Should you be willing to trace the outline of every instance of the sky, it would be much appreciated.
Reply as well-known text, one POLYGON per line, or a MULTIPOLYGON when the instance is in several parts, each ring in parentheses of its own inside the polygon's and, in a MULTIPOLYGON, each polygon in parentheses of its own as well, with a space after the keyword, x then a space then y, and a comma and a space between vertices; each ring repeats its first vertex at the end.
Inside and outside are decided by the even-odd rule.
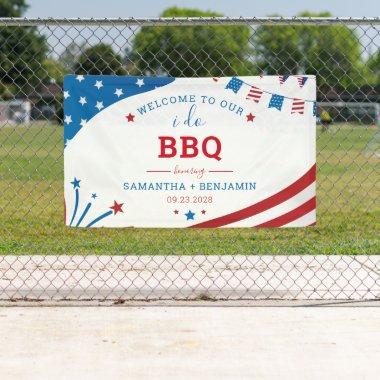
POLYGON ((175 6, 217 11, 231 17, 238 16, 254 16, 258 17, 276 13, 285 16, 293 16, 305 10, 316 12, 329 11, 335 16, 346 17, 371 17, 380 16, 380 0, 315 0, 311 1, 303 0, 207 0, 123 0, 27 0, 30 6, 25 16, 30 17, 55 17, 59 18, 70 17, 116 17, 126 18, 131 17, 158 17, 161 12, 168 7, 175 6))

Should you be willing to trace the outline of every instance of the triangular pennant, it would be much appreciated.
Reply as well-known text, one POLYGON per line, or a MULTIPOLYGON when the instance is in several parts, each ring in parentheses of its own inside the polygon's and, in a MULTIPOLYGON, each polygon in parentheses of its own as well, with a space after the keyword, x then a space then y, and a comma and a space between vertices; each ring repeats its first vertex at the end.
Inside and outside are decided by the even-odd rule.
POLYGON ((298 83, 301 89, 303 87, 306 82, 308 78, 303 76, 298 76, 297 79, 298 83))
POLYGON ((280 85, 281 84, 283 84, 289 77, 289 75, 283 75, 279 76, 280 85))

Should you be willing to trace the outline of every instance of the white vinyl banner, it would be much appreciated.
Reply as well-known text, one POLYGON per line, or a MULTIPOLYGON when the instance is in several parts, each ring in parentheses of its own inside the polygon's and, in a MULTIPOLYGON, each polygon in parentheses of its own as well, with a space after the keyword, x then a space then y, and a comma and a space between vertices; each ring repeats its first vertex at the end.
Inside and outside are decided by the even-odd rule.
POLYGON ((65 221, 68 226, 77 227, 301 227, 315 225, 316 217, 315 182, 316 141, 316 85, 314 76, 298 75, 207 78, 133 77, 115 76, 69 75, 64 79, 64 167, 65 221))

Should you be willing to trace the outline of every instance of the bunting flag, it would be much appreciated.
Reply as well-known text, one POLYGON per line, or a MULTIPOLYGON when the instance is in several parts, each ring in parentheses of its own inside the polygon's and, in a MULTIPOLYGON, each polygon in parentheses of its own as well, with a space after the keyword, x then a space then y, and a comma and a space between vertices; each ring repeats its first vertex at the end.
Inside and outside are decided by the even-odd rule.
POLYGON ((250 90, 247 95, 246 99, 250 99, 256 102, 257 103, 259 102, 262 96, 263 92, 263 91, 258 88, 259 87, 251 86, 250 90))
MULTIPOLYGON (((303 99, 282 95, 269 91, 246 82, 234 76, 233 78, 229 80, 225 88, 230 89, 236 94, 240 89, 244 85, 248 85, 250 89, 246 97, 247 100, 252 100, 256 103, 260 102, 264 94, 272 95, 269 102, 268 108, 275 108, 281 112, 285 99, 289 99, 292 103, 291 114, 304 114, 305 110, 305 103, 312 103, 312 113, 315 118, 317 112, 316 109, 317 105, 315 100, 303 99)), ((296 80, 300 88, 304 86, 309 76, 302 76, 300 75, 296 76, 284 75, 278 76, 281 85, 290 78, 296 80)), ((264 77, 260 74, 259 78, 261 79, 264 77)))
POLYGON ((281 111, 283 104, 284 100, 284 96, 279 95, 275 94, 274 93, 271 97, 268 107, 269 108, 275 108, 281 111))
POLYGON ((289 75, 283 75, 279 76, 280 85, 281 84, 283 84, 289 77, 289 75))
POLYGON ((306 82, 308 78, 303 76, 297 76, 297 80, 300 87, 301 88, 303 87, 306 82))
POLYGON ((243 81, 235 77, 233 77, 227 84, 225 88, 227 89, 231 89, 235 94, 239 91, 243 84, 243 81))
POLYGON ((299 113, 297 114, 302 114, 304 113, 305 101, 300 99, 295 99, 297 98, 293 99, 292 105, 291 114, 294 114, 299 113))

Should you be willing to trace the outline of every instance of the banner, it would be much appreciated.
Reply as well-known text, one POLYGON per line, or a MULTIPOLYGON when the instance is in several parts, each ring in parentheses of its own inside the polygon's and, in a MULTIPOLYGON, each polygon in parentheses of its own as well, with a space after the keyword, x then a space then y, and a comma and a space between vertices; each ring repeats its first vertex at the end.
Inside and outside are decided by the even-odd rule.
POLYGON ((68 75, 64 80, 64 175, 65 221, 67 226, 76 227, 301 227, 314 225, 316 221, 315 178, 315 136, 316 92, 315 77, 298 75, 207 78, 142 77, 68 75))

